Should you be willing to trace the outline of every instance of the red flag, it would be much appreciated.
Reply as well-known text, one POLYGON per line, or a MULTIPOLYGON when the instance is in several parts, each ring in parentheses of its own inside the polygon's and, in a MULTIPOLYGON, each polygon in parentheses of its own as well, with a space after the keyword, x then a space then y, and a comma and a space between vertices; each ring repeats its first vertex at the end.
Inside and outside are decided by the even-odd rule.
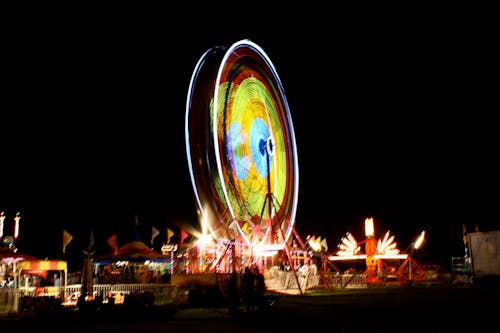
POLYGON ((180 245, 181 244, 183 244, 184 240, 188 237, 188 233, 185 231, 181 229, 180 245))
POLYGON ((118 235, 114 234, 106 240, 109 246, 113 249, 115 255, 117 254, 118 250, 117 240, 117 236, 118 235))
POLYGON ((261 225, 257 224, 251 229, 253 234, 257 236, 258 239, 262 238, 263 234, 262 229, 261 231, 260 226, 261 225))

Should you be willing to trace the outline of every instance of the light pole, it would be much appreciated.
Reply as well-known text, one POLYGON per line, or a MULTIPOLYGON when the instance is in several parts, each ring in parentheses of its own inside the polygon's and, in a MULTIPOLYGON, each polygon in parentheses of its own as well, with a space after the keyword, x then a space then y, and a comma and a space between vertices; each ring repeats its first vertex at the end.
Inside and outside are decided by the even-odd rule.
POLYGON ((409 275, 409 279, 411 282, 412 278, 412 268, 413 254, 415 250, 419 249, 421 245, 422 245, 425 238, 425 231, 422 231, 416 240, 413 242, 410 254, 409 263, 408 261, 409 275))
POLYGON ((0 214, 0 241, 3 238, 4 224, 5 217, 5 213, 2 211, 0 214))
POLYGON ((21 215, 20 217, 20 212, 17 212, 15 217, 14 218, 15 223, 14 230, 14 240, 18 240, 17 239, 19 235, 20 221, 21 215))

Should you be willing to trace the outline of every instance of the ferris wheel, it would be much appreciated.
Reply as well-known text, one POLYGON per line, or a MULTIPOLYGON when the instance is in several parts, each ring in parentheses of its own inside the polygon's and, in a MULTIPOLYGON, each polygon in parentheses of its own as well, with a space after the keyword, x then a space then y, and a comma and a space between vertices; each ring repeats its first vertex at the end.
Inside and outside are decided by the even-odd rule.
POLYGON ((289 109, 283 87, 273 64, 262 48, 247 38, 228 46, 219 46, 208 49, 200 58, 193 71, 187 96, 185 125, 186 147, 190 175, 199 217, 203 228, 216 239, 223 242, 240 241, 244 244, 266 250, 276 250, 283 249, 293 230, 295 219, 298 194, 298 167, 295 137, 289 109))

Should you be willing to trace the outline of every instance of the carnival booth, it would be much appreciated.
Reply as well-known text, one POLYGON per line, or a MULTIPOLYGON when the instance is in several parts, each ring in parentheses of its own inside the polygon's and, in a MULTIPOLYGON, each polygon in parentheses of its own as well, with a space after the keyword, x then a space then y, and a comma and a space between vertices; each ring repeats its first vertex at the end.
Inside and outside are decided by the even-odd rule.
POLYGON ((150 248, 143 241, 133 241, 125 244, 117 250, 107 254, 95 257, 92 262, 95 282, 100 284, 119 283, 157 283, 166 282, 165 279, 169 272, 171 263, 171 256, 165 255, 150 248))
POLYGON ((64 300, 67 282, 67 262, 63 260, 41 260, 34 259, 30 260, 25 260, 18 263, 18 268, 16 280, 18 283, 19 289, 26 295, 38 297, 46 296, 60 298, 64 300))
POLYGON ((13 249, 6 247, 0 247, 0 287, 9 287, 13 288, 19 286, 18 282, 20 281, 16 279, 19 263, 25 260, 34 260, 36 257, 15 251, 13 249))

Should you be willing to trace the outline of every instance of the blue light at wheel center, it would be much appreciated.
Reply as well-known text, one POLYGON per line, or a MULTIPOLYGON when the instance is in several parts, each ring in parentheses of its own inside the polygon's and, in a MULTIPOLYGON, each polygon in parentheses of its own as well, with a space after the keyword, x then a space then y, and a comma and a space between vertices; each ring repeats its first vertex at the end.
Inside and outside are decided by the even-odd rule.
POLYGON ((250 135, 250 146, 252 158, 255 166, 260 175, 265 178, 267 177, 269 172, 267 164, 267 155, 270 153, 268 147, 268 141, 271 135, 269 130, 266 124, 262 118, 256 118, 251 126, 250 135))

